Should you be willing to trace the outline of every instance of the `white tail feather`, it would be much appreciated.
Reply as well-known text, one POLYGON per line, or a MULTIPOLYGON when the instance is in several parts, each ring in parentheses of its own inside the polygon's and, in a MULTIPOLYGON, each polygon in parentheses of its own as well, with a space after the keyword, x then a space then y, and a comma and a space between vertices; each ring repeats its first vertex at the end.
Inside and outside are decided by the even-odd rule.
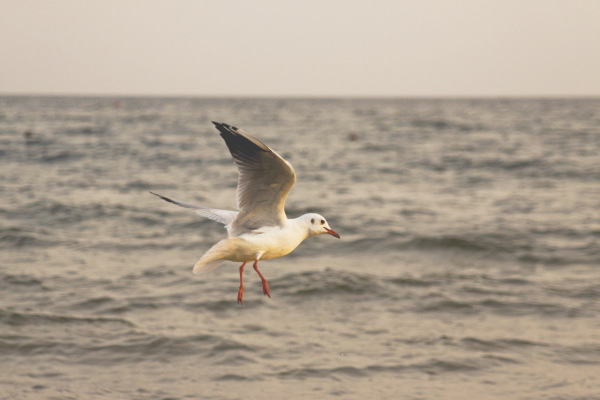
POLYGON ((227 260, 221 259, 205 263, 201 263, 200 261, 194 266, 193 270, 193 274, 198 274, 211 271, 211 270, 215 269, 225 262, 227 260))
POLYGON ((226 259, 230 252, 229 250, 231 247, 231 239, 227 238, 220 241, 211 247, 201 258, 195 265, 193 269, 193 273, 196 274, 206 272, 214 269, 221 265, 226 259))

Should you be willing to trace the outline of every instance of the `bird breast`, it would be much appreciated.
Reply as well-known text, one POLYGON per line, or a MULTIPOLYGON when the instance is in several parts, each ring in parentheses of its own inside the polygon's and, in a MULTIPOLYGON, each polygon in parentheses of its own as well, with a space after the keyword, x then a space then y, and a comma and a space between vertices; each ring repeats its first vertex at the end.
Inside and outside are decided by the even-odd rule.
POLYGON ((290 226, 282 228, 277 226, 275 227, 265 227, 258 231, 242 235, 236 238, 236 252, 241 259, 233 260, 238 261, 254 260, 257 256, 261 259, 271 259, 280 257, 288 254, 296 248, 307 236, 300 230, 290 226))

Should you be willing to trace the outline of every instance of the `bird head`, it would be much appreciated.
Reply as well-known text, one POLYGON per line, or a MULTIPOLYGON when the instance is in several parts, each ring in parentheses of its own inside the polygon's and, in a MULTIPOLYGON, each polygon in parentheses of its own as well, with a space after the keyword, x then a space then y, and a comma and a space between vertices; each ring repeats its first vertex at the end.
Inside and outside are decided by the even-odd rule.
POLYGON ((312 236, 322 234, 329 234, 339 239, 340 235, 331 228, 323 216, 315 213, 309 213, 311 214, 306 214, 301 217, 304 222, 308 225, 308 230, 309 236, 312 236))

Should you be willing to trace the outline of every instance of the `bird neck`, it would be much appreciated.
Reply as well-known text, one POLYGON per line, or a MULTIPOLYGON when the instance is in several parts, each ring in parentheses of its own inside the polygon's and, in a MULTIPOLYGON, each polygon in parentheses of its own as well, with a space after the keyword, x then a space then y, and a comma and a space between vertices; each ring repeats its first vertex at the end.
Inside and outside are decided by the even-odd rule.
POLYGON ((288 220, 289 221, 287 222, 292 224, 295 230, 296 230, 300 233, 298 234, 304 235, 303 240, 311 236, 313 236, 317 234, 310 229, 310 224, 303 215, 300 217, 288 220))

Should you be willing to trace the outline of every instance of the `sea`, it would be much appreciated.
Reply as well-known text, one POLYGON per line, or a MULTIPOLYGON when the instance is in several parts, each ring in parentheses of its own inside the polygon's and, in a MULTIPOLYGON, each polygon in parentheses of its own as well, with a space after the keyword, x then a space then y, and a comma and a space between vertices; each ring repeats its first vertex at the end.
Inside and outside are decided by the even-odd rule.
POLYGON ((481 399, 600 399, 600 98, 196 98, 1 96, 0 101, 0 399, 481 399), (323 214, 342 239, 324 235, 309 238, 288 256, 258 263, 272 290, 270 299, 262 294, 261 281, 252 268, 246 268, 244 304, 236 304, 240 265, 230 262, 206 274, 192 275, 192 267, 209 247, 227 235, 222 225, 152 196, 150 191, 190 203, 235 210, 237 171, 225 144, 210 121, 226 122, 253 134, 293 164, 298 178, 285 206, 290 219, 311 211, 323 214))

